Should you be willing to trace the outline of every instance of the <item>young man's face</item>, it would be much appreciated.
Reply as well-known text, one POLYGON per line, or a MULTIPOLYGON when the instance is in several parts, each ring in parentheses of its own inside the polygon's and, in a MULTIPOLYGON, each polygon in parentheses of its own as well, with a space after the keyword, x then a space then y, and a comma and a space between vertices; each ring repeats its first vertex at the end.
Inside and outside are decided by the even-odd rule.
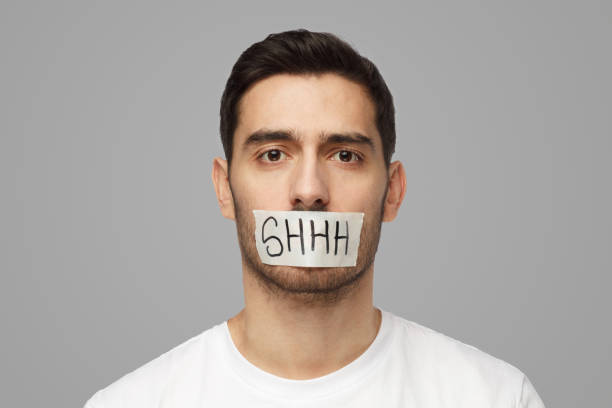
MULTIPOLYGON (((214 177, 223 215, 236 219, 240 246, 245 265, 271 288, 293 293, 335 293, 357 281, 372 264, 379 239, 381 221, 394 219, 398 205, 385 205, 390 174, 399 169, 402 177, 401 164, 393 162, 389 169, 385 165, 381 138, 376 127, 374 105, 364 87, 335 74, 311 75, 283 75, 273 76, 256 83, 243 96, 239 105, 238 122, 233 141, 233 154, 227 187, 221 177, 214 177), (344 268, 309 268, 265 265, 261 263, 254 243, 254 209, 269 210, 300 210, 350 212, 361 212, 365 213, 357 266, 344 268)), ((225 162, 219 159, 215 163, 217 172, 226 166, 225 162)), ((393 194, 397 197, 397 189, 392 186, 393 194)))

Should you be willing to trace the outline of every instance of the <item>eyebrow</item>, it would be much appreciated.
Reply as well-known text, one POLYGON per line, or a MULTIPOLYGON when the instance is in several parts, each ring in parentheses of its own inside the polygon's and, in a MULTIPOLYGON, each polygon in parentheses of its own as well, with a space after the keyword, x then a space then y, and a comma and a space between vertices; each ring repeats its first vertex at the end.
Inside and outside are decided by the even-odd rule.
MULTIPOLYGON (((261 129, 250 134, 244 143, 245 148, 251 145, 255 145, 267 142, 276 141, 287 141, 296 142, 300 139, 292 130, 273 130, 261 129)), ((341 133, 336 132, 332 133, 321 133, 320 138, 321 144, 356 144, 368 146, 371 150, 375 151, 375 147, 371 138, 364 135, 358 132, 351 132, 341 133)))
POLYGON ((341 133, 321 134, 321 140, 323 144, 355 144, 364 145, 368 147, 374 151, 375 147, 372 139, 358 132, 349 132, 345 133, 341 133))
POLYGON ((262 129, 256 131, 249 136, 244 143, 245 148, 251 145, 255 145, 267 142, 274 141, 298 141, 298 139, 293 132, 284 130, 270 130, 262 129))

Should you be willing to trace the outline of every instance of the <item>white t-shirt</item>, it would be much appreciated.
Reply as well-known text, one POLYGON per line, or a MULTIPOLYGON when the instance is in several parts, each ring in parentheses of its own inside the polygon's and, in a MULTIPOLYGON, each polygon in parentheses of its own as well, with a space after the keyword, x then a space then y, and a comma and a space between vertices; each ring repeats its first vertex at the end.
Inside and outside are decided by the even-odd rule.
POLYGON ((427 328, 382 310, 382 321, 376 338, 364 353, 343 368, 321 377, 307 380, 291 380, 275 376, 256 367, 243 357, 232 342, 226 321, 194 337, 118 380, 106 388, 99 391, 88 400, 84 408, 123 408, 284 407, 369 407, 536 408, 545 407, 527 377, 516 368, 479 350, 427 328))

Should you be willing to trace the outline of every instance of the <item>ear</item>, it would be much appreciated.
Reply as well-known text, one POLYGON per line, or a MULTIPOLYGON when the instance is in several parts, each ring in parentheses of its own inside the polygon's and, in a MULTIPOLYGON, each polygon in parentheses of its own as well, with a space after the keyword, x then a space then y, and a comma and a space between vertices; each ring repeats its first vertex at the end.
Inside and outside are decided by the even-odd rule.
POLYGON ((228 165, 226 160, 217 157, 213 159, 212 178, 219 206, 224 217, 235 221, 235 211, 231 188, 230 187, 228 173, 228 165))
POLYGON ((394 220, 397 214, 404 197, 406 189, 406 178, 403 166, 398 160, 389 165, 388 173, 389 181, 387 193, 385 199, 384 206, 383 221, 388 222, 394 220))

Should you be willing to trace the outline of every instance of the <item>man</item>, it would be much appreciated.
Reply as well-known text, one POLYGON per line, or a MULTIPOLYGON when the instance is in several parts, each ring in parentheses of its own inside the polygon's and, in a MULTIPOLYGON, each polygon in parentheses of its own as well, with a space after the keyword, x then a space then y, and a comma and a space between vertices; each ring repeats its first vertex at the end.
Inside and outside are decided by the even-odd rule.
POLYGON ((393 98, 375 66, 334 35, 300 30, 271 35, 247 49, 234 65, 221 101, 221 135, 227 159, 214 159, 212 176, 222 216, 235 220, 242 257, 245 308, 234 317, 198 335, 95 394, 86 404, 87 408, 299 406, 304 407, 489 407, 535 408, 544 406, 530 382, 519 370, 476 349, 373 306, 373 264, 383 221, 393 221, 404 198, 406 180, 401 162, 390 162, 395 143, 393 98), (348 243, 355 250, 352 260, 348 243))

